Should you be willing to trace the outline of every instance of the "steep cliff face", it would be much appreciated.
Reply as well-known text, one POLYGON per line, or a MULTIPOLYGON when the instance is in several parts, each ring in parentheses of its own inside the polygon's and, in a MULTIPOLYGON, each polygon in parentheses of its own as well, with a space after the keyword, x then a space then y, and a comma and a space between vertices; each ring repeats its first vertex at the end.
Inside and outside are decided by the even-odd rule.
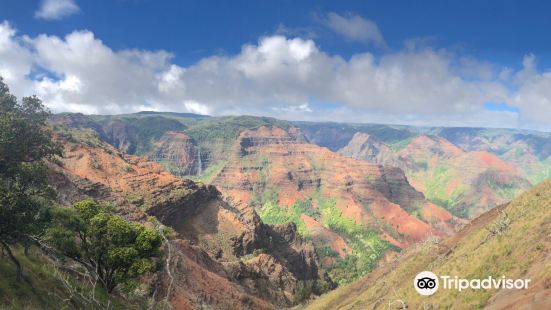
POLYGON ((164 164, 172 174, 179 176, 202 174, 203 165, 202 164, 201 154, 194 140, 182 132, 169 131, 164 134, 154 145, 152 150, 147 155, 148 159, 164 164))
MULTIPOLYGON (((326 268, 330 268, 342 258, 352 257, 365 251, 373 253, 374 261, 366 262, 364 267, 354 266, 362 270, 373 264, 392 246, 403 247, 432 235, 442 236, 451 233, 456 219, 449 213, 426 200, 422 194, 410 186, 404 174, 399 168, 382 166, 354 160, 332 152, 327 149, 304 142, 297 128, 285 129, 263 126, 255 130, 243 130, 235 144, 225 166, 212 182, 227 197, 236 202, 256 206, 261 218, 269 223, 294 222, 297 226, 300 234, 313 240, 322 256, 326 268), (355 235, 365 236, 365 242, 353 239, 355 235), (370 242, 374 244, 371 250, 362 246, 370 242)), ((335 273, 333 277, 342 279, 343 275, 335 273)))
MULTIPOLYGON (((278 188, 277 199, 281 205, 290 206, 297 200, 304 199, 316 193, 336 199, 343 214, 351 217, 358 223, 368 223, 377 218, 398 229, 404 236, 404 240, 419 241, 430 231, 430 225, 411 215, 407 212, 419 211, 424 214, 431 204, 425 200, 422 194, 409 185, 403 171, 394 167, 384 167, 350 159, 325 149, 294 138, 292 134, 276 127, 261 127, 256 130, 249 130, 242 132, 234 150, 231 160, 213 182, 224 193, 238 201, 255 203, 255 196, 260 196, 271 189, 278 188), (395 215, 385 218, 384 214, 395 215)), ((447 221, 452 217, 443 210, 437 221, 447 221)), ((433 233, 442 233, 436 229, 433 233)))
POLYGON ((215 187, 177 178, 159 164, 137 156, 126 155, 109 145, 98 140, 96 136, 87 136, 84 142, 74 129, 70 138, 65 135, 58 136, 65 146, 64 157, 56 164, 52 164, 51 182, 59 191, 59 201, 65 205, 86 197, 114 202, 117 207, 117 212, 128 219, 152 225, 150 217, 154 216, 163 224, 174 229, 175 235, 165 243, 165 266, 156 281, 157 299, 169 302, 178 309, 195 309, 207 305, 220 309, 236 308, 263 309, 293 305, 298 284, 307 281, 314 283, 323 279, 323 274, 318 271, 316 255, 311 244, 296 236, 296 226, 280 227, 265 225, 252 208, 246 205, 238 205, 225 201, 215 187))
POLYGON ((372 163, 383 164, 402 168, 404 167, 403 163, 393 151, 383 142, 374 136, 361 132, 356 132, 347 145, 340 149, 338 152, 343 155, 349 157, 359 160, 364 160, 372 163))
POLYGON ((474 217, 495 206, 509 201, 517 194, 530 187, 530 183, 525 178, 521 170, 491 153, 483 151, 465 151, 443 138, 420 135, 409 141, 399 149, 394 149, 379 141, 375 141, 365 134, 357 133, 347 146, 338 152, 344 155, 378 164, 392 165, 402 168, 413 186, 434 202, 463 217, 474 217))

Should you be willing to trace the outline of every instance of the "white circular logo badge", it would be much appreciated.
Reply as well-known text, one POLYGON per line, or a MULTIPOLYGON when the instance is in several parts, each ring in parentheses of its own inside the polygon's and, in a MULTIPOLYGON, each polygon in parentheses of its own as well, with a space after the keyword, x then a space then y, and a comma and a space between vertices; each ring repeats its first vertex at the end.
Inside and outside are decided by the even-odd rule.
POLYGON ((414 280, 414 288, 420 295, 427 296, 433 295, 438 289, 439 282, 438 281, 438 277, 433 273, 429 271, 425 271, 418 273, 414 280))

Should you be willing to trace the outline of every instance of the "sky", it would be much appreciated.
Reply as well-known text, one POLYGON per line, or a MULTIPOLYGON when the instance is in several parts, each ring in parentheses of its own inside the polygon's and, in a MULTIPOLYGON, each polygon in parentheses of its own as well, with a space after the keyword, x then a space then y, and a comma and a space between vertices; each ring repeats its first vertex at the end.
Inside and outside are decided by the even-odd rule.
POLYGON ((93 0, 0 0, 0 74, 16 96, 38 95, 53 112, 76 112, 100 114, 130 113, 145 110, 188 112, 213 115, 261 115, 293 120, 365 122, 437 126, 501 127, 551 130, 551 19, 547 16, 551 9, 551 3, 544 1, 296 1, 271 1, 93 0))

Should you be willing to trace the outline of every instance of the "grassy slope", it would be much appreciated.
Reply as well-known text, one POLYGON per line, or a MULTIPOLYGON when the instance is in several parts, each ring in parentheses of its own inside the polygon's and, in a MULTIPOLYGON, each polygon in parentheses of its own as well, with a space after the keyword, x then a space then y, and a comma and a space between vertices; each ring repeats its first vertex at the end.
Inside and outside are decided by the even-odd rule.
POLYGON ((505 207, 494 209, 478 218, 453 237, 444 241, 433 240, 412 248, 396 261, 376 269, 370 274, 354 283, 323 296, 306 307, 306 309, 387 309, 390 305, 402 305, 398 300, 402 300, 411 309, 418 309, 424 306, 431 306, 443 309, 478 309, 484 307, 492 296, 497 294, 501 297, 512 292, 499 292, 495 290, 467 290, 460 293, 454 290, 439 290, 434 296, 424 297, 417 294, 412 285, 415 275, 420 271, 429 270, 441 275, 446 274, 453 276, 457 275, 466 278, 484 278, 488 276, 499 277, 504 275, 510 278, 531 278, 535 288, 551 281, 551 260, 549 256, 551 245, 547 237, 551 230, 551 181, 546 181, 529 192, 522 195, 505 207), (508 223, 501 234, 491 234, 497 226, 508 223))
MULTIPOLYGON (((72 297, 69 291, 60 279, 60 277, 52 266, 48 261, 37 249, 33 249, 29 256, 25 256, 20 249, 15 248, 14 253, 22 265, 23 271, 23 279, 20 283, 16 281, 16 275, 14 266, 8 257, 0 254, 0 309, 91 309, 98 308, 98 304, 90 304, 85 302, 79 298, 72 297)), ((110 302, 112 309, 142 309, 147 308, 147 304, 146 300, 142 298, 138 298, 131 300, 124 300, 120 297, 112 296, 110 302)), ((73 287, 88 293, 91 288, 85 285, 83 281, 79 281, 74 277, 63 275, 73 287)), ((106 293, 99 286, 96 290, 96 299, 105 307, 108 301, 106 293)))

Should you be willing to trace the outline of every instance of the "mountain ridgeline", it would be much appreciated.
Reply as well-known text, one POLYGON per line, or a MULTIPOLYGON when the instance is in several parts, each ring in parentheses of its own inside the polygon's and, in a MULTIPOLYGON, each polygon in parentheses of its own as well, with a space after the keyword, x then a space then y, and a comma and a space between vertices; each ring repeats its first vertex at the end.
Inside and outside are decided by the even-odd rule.
POLYGON ((291 122, 264 117, 239 116, 231 117, 211 117, 189 114, 150 112, 141 112, 136 114, 109 116, 87 116, 76 114, 58 115, 71 127, 95 130, 101 139, 128 154, 144 156, 160 163, 176 175, 210 183, 226 164, 241 131, 257 129, 261 126, 276 127, 286 130, 294 128, 300 132, 302 142, 320 146, 354 159, 377 164, 397 167, 404 171, 409 183, 435 204, 462 218, 472 218, 497 205, 509 201, 519 193, 551 176, 551 133, 505 129, 461 128, 424 128, 391 125, 291 122))

